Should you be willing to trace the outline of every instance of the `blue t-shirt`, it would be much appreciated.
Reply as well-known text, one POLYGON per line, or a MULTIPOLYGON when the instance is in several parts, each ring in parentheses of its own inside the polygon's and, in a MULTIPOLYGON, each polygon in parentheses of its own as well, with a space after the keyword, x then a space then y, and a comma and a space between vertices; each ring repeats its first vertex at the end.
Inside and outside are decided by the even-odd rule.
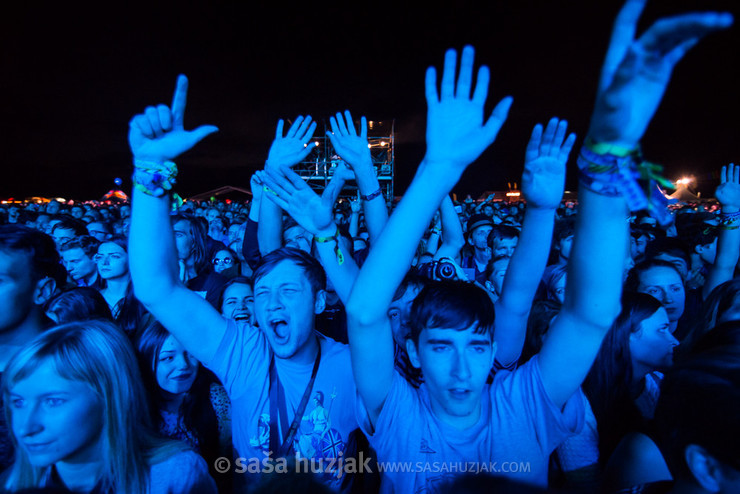
MULTIPOLYGON (((269 394, 270 383, 269 370, 272 353, 266 338, 260 330, 251 327, 239 330, 233 320, 229 320, 225 334, 213 359, 205 365, 215 373, 224 386, 231 400, 233 443, 239 456, 246 459, 240 469, 249 475, 248 463, 250 459, 264 460, 269 453, 270 411, 269 394)), ((325 460, 322 466, 332 465, 331 459, 352 457, 355 452, 348 449, 348 438, 358 427, 355 415, 356 390, 353 377, 348 346, 316 333, 321 346, 321 359, 311 394, 293 443, 294 454, 299 458, 325 460)), ((297 364, 287 359, 275 358, 278 378, 285 391, 286 422, 279 425, 284 434, 289 428, 312 373, 313 363, 297 364)), ((336 490, 345 487, 347 478, 329 472, 319 475, 323 482, 336 490)))
POLYGON ((378 456, 382 478, 381 492, 414 493, 436 493, 456 476, 465 473, 485 473, 505 476, 517 481, 546 487, 549 455, 566 438, 580 431, 584 422, 583 401, 580 390, 571 397, 561 411, 551 401, 542 384, 537 355, 527 363, 515 371, 501 371, 496 374, 492 384, 486 386, 482 395, 481 416, 477 424, 467 429, 458 429, 437 419, 431 408, 425 384, 416 389, 396 372, 390 391, 373 431, 363 404, 358 399, 358 421, 378 456))

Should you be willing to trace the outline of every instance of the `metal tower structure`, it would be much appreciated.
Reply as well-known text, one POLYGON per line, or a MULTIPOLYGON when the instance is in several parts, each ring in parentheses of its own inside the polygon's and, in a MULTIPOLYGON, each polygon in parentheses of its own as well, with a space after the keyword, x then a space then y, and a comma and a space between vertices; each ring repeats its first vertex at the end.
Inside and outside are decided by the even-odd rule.
MULTIPOLYGON (((392 200, 394 196, 394 152, 395 138, 394 133, 395 121, 391 120, 383 121, 368 121, 368 142, 375 171, 386 201, 392 200)), ((334 149, 325 132, 331 129, 324 120, 324 132, 316 131, 315 136, 308 145, 314 148, 304 161, 295 166, 294 170, 319 193, 323 192, 333 175, 337 165, 340 164, 341 159, 334 149)), ((346 183, 340 198, 357 197, 357 183, 353 180, 346 183)), ((359 128, 359 122, 353 122, 355 128, 359 128)))

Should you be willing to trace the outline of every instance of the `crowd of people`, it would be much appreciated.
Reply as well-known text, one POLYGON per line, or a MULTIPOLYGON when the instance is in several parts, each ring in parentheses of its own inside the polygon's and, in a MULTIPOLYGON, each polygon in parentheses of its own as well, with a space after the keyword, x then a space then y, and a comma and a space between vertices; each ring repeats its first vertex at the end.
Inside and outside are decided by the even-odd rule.
POLYGON ((292 170, 308 153, 316 125, 310 116, 297 116, 287 130, 280 119, 263 168, 251 176, 251 201, 173 201, 178 157, 219 129, 211 125, 184 130, 188 78, 179 75, 171 105, 150 106, 130 120, 128 138, 134 161, 130 203, 23 203, 0 206, 0 365, 4 414, 0 419, 0 490, 11 492, 139 493, 324 492, 540 492, 675 493, 736 492, 740 485, 737 449, 740 402, 740 165, 723 165, 715 205, 668 204, 657 187, 661 177, 649 173, 639 143, 658 107, 675 63, 704 36, 732 25, 732 17, 722 13, 690 13, 659 21, 637 38, 634 32, 645 0, 627 0, 615 21, 588 129, 580 143, 565 121, 555 117, 534 126, 528 143, 523 143, 522 202, 452 200, 451 191, 468 166, 494 142, 511 109, 512 97, 501 98, 488 117, 484 115, 490 75, 486 66, 476 67, 473 47, 446 51, 440 77, 432 66, 426 73, 427 152, 407 190, 397 203, 383 195, 368 147, 366 119, 355 121, 349 110, 331 117, 329 139, 341 162, 321 194, 292 170), (567 163, 579 167, 578 201, 563 202, 567 163), (359 189, 359 199, 342 197, 348 181, 359 189))

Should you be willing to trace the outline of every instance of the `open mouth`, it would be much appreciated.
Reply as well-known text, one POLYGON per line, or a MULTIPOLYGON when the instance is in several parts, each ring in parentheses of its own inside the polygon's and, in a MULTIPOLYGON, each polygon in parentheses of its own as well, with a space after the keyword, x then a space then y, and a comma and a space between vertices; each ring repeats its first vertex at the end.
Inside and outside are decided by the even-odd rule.
POLYGON ((183 374, 176 376, 172 377, 171 379, 175 381, 186 381, 192 378, 193 374, 191 373, 186 373, 188 374, 183 374))
POLYGON ((251 318, 249 313, 245 312, 239 312, 241 313, 236 313, 233 315, 233 319, 238 322, 250 322, 251 318))
POLYGON ((462 399, 467 399, 470 395, 471 391, 469 389, 459 388, 452 388, 448 390, 450 395, 453 399, 464 400, 462 399))
POLYGON ((277 340, 283 342, 287 340, 289 336, 289 329, 285 320, 281 319, 271 319, 269 322, 270 329, 272 330, 277 340))

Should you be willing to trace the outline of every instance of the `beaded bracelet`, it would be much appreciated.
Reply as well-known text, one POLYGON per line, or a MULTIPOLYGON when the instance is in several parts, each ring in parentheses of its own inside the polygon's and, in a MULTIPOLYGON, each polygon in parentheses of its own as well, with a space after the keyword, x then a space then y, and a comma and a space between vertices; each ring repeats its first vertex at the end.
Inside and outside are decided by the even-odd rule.
POLYGON ((132 181, 135 188, 153 197, 162 197, 168 193, 176 182, 176 177, 178 172, 176 164, 170 161, 160 162, 146 161, 135 158, 134 163, 135 170, 132 176, 132 181))
POLYGON ((344 262, 344 256, 339 246, 339 230, 337 226, 334 234, 330 236, 324 237, 314 237, 314 240, 318 243, 323 243, 334 242, 335 244, 334 251, 336 256, 337 262, 340 267, 344 262))

